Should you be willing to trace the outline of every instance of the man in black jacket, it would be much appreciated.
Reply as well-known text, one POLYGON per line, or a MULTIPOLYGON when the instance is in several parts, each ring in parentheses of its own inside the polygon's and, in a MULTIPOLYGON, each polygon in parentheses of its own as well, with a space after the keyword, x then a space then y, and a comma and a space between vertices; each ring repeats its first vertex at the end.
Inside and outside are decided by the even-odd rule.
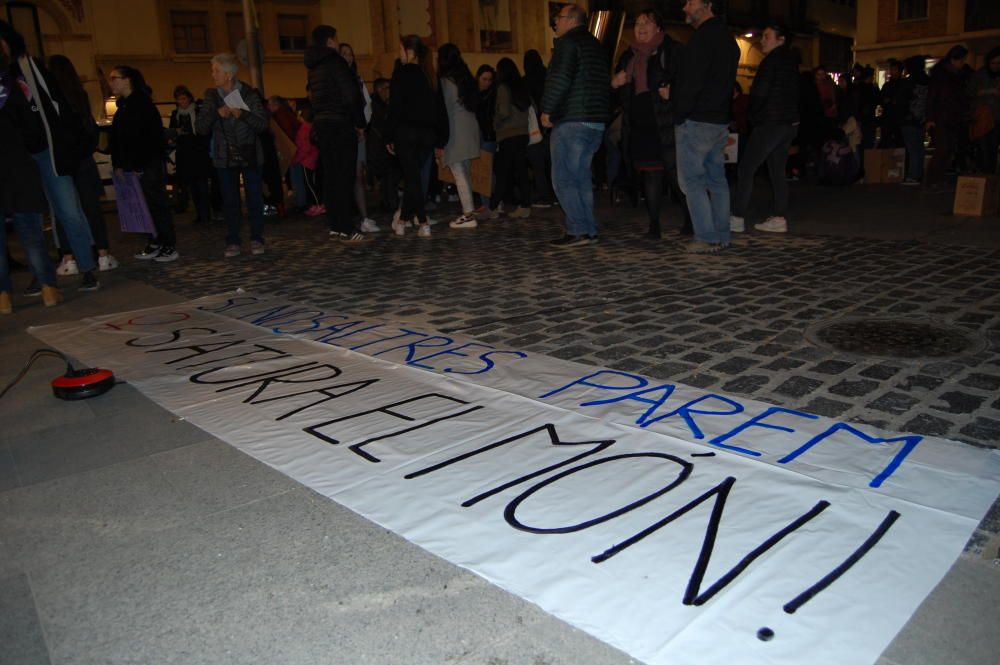
POLYGON ((686 22, 695 28, 694 34, 683 51, 682 64, 671 95, 675 102, 676 142, 679 183, 686 196, 696 236, 686 250, 695 253, 716 252, 730 245, 730 194, 724 170, 723 150, 729 135, 730 105, 740 54, 739 48, 720 15, 724 8, 721 0, 687 0, 684 9, 686 22))
POLYGON ((323 168, 323 194, 331 238, 348 242, 363 242, 369 240, 352 222, 351 209, 359 138, 363 136, 365 125, 361 92, 356 78, 339 52, 339 43, 336 29, 328 25, 319 25, 312 32, 312 44, 305 52, 304 61, 308 71, 308 88, 314 115, 313 139, 319 150, 323 168))
POLYGON ((773 191, 774 213, 764 221, 755 225, 756 230, 783 233, 787 231, 786 214, 789 194, 785 170, 790 145, 798 130, 798 64, 787 43, 789 38, 787 28, 780 24, 772 24, 764 29, 760 46, 765 56, 758 69, 750 94, 750 121, 753 128, 743 154, 739 156, 738 182, 734 213, 730 220, 730 229, 734 232, 743 232, 745 228, 744 218, 751 200, 755 172, 766 161, 773 191))

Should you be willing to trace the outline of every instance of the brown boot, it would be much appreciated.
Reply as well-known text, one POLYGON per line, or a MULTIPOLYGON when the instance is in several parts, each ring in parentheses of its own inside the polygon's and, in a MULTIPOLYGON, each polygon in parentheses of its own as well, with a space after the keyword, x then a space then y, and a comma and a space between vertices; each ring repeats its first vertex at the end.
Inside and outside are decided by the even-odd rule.
POLYGON ((0 292, 0 314, 8 314, 12 313, 12 303, 10 295, 8 292, 0 292))
POLYGON ((50 307, 55 305, 62 301, 62 294, 55 286, 42 285, 42 298, 45 306, 50 307))

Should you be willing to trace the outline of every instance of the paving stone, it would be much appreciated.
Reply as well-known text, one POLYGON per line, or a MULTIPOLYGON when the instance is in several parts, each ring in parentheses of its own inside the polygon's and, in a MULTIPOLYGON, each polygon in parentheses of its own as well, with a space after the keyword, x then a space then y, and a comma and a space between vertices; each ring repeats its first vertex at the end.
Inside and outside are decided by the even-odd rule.
POLYGON ((930 415, 921 413, 903 425, 902 430, 928 436, 937 436, 941 437, 946 436, 953 425, 952 421, 930 415))
POLYGON ((761 375, 744 375, 726 383, 722 387, 723 391, 745 394, 752 394, 769 382, 769 377, 761 375))
POLYGON ((937 362, 926 364, 922 366, 921 371, 926 374, 941 378, 947 378, 955 374, 963 369, 962 365, 952 362, 937 362))
POLYGON ((919 400, 903 393, 890 392, 869 403, 868 407, 876 410, 899 415, 908 411, 919 402, 919 400))
POLYGON ((648 363, 638 359, 629 357, 607 363, 610 368, 630 373, 639 373, 648 363))
POLYGON ((881 364, 868 367, 858 373, 859 375, 868 378, 878 380, 885 380, 891 378, 900 371, 900 368, 882 364, 881 364))
POLYGON ((927 392, 935 389, 944 383, 944 380, 936 377, 923 375, 914 375, 903 378, 896 386, 902 390, 914 392, 927 392))
MULTIPOLYGON (((788 353, 790 351, 789 347, 778 344, 765 344, 757 347, 750 352, 754 354, 771 357, 788 353)), ((799 366, 804 363, 800 362, 795 366, 799 366)))
POLYGON ((636 348, 626 345, 611 347, 603 349, 594 353, 595 356, 604 360, 619 360, 633 356, 636 352, 636 348))
POLYGON ((681 357, 680 359, 685 361, 699 364, 703 363, 707 361, 713 357, 711 353, 697 352, 693 352, 688 354, 681 357))
POLYGON ((962 414, 967 414, 973 412, 980 407, 985 400, 983 397, 957 391, 949 391, 938 396, 938 403, 933 404, 932 408, 949 413, 962 414), (944 401, 944 406, 939 403, 944 401))
POLYGON ((582 357, 592 352, 594 350, 588 346, 582 345, 572 345, 559 348, 547 354, 554 357, 567 360, 574 360, 582 357))
POLYGON ((647 367, 643 373, 651 377, 659 379, 671 379, 678 380, 679 376, 694 369, 690 364, 678 362, 668 362, 647 367))
POLYGON ((853 404, 838 401, 823 397, 816 397, 804 406, 802 410, 808 413, 833 418, 837 418, 852 408, 853 404))
POLYGON ((798 368, 805 364, 805 362, 791 358, 779 358, 763 366, 763 369, 773 370, 774 371, 785 371, 798 368))
POLYGON ((960 428, 961 433, 978 441, 991 442, 996 442, 1000 441, 1000 420, 983 417, 978 417, 971 423, 960 428))
POLYGON ((848 397, 859 397, 870 393, 880 387, 877 381, 863 379, 854 381, 850 380, 843 380, 828 389, 831 393, 848 397))
POLYGON ((1000 390, 1000 376, 980 373, 972 373, 959 381, 960 384, 969 387, 994 392, 1000 390))
POLYGON ((692 374, 677 381, 679 383, 691 386, 697 388, 705 389, 719 382, 721 378, 703 373, 701 374, 692 374))
POLYGON ((741 357, 734 357, 712 366, 711 370, 731 375, 741 374, 758 363, 758 361, 749 358, 741 357))
POLYGON ((809 371, 832 375, 840 374, 850 369, 854 366, 854 363, 836 360, 825 360, 811 367, 809 371))
POLYGON ((733 351, 744 347, 746 345, 741 342, 735 341, 724 341, 707 346, 708 350, 718 353, 729 353, 733 351))
POLYGON ((795 376, 786 380, 774 390, 774 392, 791 397, 798 398, 803 397, 813 392, 823 385, 823 381, 800 376, 795 376))

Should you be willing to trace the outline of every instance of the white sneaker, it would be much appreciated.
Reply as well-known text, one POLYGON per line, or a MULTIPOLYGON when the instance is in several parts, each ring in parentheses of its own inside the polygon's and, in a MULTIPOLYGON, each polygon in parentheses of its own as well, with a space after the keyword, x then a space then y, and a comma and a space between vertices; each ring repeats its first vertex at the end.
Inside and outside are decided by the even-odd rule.
POLYGON ((405 236, 406 230, 406 223, 399 219, 398 214, 393 220, 391 224, 391 228, 393 232, 396 236, 401 237, 405 236))
POLYGON ((768 218, 762 223, 755 224, 755 229, 762 231, 777 233, 787 233, 787 220, 783 217, 777 217, 773 216, 768 218))
POLYGON ((56 269, 56 274, 62 276, 79 274, 79 271, 77 263, 74 258, 64 257, 61 263, 56 269))
POLYGON ((373 219, 366 217, 363 221, 360 227, 360 231, 364 233, 377 233, 381 231, 381 230, 377 224, 373 219))
POLYGON ((427 239, 431 238, 431 230, 429 222, 419 226, 418 233, 417 232, 418 238, 427 239))
POLYGON ((734 216, 730 215, 730 231, 740 233, 745 232, 745 221, 743 217, 734 216))
POLYGON ((462 215, 448 224, 452 228, 460 229, 465 228, 477 228, 478 223, 475 217, 472 213, 467 213, 462 215))
MULTIPOLYGON (((439 220, 433 219, 430 215, 426 215, 426 223, 431 226, 435 225, 439 223, 439 220)), ((414 225, 418 225, 418 222, 415 217, 414 221, 414 225)))
POLYGON ((98 266, 100 271, 109 271, 119 267, 119 263, 117 259, 109 254, 98 256, 98 266))

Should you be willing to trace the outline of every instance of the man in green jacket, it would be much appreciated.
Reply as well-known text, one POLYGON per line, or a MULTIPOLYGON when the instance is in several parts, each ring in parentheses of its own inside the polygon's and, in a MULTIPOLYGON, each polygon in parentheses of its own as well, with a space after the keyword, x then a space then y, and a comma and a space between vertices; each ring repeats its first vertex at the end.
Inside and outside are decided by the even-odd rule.
POLYGON ((551 136, 552 177, 554 189, 566 217, 566 234, 550 243, 560 248, 580 247, 597 241, 597 228, 594 213, 591 167, 592 158, 600 145, 609 109, 610 71, 607 54, 598 40, 589 33, 586 27, 587 12, 577 4, 563 7, 554 18, 555 39, 553 56, 546 76, 540 119, 543 126, 553 128, 551 136))

